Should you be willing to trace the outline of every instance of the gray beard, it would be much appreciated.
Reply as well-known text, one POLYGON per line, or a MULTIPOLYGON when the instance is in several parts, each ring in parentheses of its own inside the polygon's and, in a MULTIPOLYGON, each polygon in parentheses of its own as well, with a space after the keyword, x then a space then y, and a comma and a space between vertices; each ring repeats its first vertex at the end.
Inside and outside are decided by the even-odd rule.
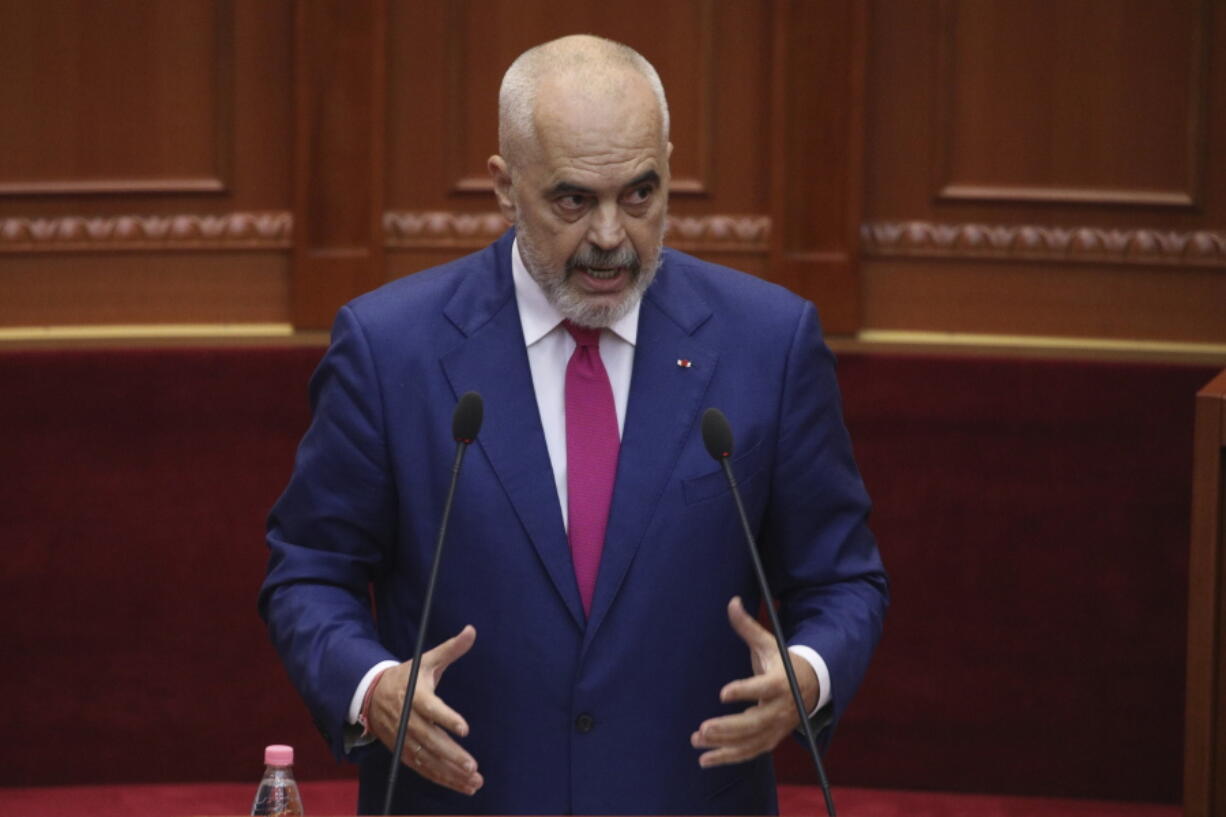
POLYGON ((655 263, 648 267, 641 267, 618 302, 611 304, 594 303, 569 282, 569 271, 563 276, 544 274, 538 272, 547 266, 521 233, 518 237, 518 244, 522 259, 528 272, 541 288, 549 303, 566 319, 578 325, 590 328, 608 328, 633 310, 653 280, 662 262, 662 250, 663 236, 657 248, 655 263))

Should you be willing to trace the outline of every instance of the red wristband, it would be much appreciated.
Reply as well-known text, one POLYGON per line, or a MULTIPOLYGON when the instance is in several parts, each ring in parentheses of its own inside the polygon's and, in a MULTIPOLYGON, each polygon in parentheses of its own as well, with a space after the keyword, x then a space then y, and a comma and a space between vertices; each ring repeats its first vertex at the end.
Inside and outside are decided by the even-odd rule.
POLYGON ((386 669, 379 671, 372 680, 364 696, 358 716, 358 723, 362 726, 363 730, 362 737, 364 738, 370 734, 368 719, 368 713, 373 694, 386 669))

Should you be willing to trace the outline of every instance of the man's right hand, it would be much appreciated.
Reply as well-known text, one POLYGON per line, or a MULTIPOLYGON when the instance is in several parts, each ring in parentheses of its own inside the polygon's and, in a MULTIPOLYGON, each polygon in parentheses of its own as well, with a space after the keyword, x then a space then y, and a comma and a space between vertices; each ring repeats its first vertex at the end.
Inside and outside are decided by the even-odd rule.
MULTIPOLYGON (((476 630, 470 624, 455 636, 423 654, 401 761, 424 777, 440 785, 468 795, 474 794, 483 784, 475 759, 450 736, 465 737, 469 730, 466 721, 435 694, 435 690, 446 668, 457 659, 466 654, 475 642, 476 630)), ((367 715, 367 728, 389 749, 393 750, 412 663, 408 661, 384 671, 373 691, 367 715)))

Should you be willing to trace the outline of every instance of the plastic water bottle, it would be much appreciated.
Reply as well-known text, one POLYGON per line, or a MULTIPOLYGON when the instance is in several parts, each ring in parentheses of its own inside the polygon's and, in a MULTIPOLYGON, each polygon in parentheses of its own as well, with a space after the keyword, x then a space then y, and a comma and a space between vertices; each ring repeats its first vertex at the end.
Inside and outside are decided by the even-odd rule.
POLYGON ((292 772, 293 756, 293 748, 285 745, 270 745, 265 748, 265 770, 255 797, 251 812, 252 816, 273 817, 302 817, 303 811, 300 793, 292 772))

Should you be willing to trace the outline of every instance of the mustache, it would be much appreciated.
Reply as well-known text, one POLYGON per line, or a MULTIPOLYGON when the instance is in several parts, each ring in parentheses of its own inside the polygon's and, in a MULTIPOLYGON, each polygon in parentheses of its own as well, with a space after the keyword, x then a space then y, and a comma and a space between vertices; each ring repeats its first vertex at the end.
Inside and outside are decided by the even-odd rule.
POLYGON ((641 264, 639 256, 632 247, 623 247, 613 250, 604 250, 600 248, 588 246, 580 249, 568 259, 567 266, 568 273, 581 268, 586 269, 593 268, 604 269, 625 268, 633 274, 639 273, 641 264))

